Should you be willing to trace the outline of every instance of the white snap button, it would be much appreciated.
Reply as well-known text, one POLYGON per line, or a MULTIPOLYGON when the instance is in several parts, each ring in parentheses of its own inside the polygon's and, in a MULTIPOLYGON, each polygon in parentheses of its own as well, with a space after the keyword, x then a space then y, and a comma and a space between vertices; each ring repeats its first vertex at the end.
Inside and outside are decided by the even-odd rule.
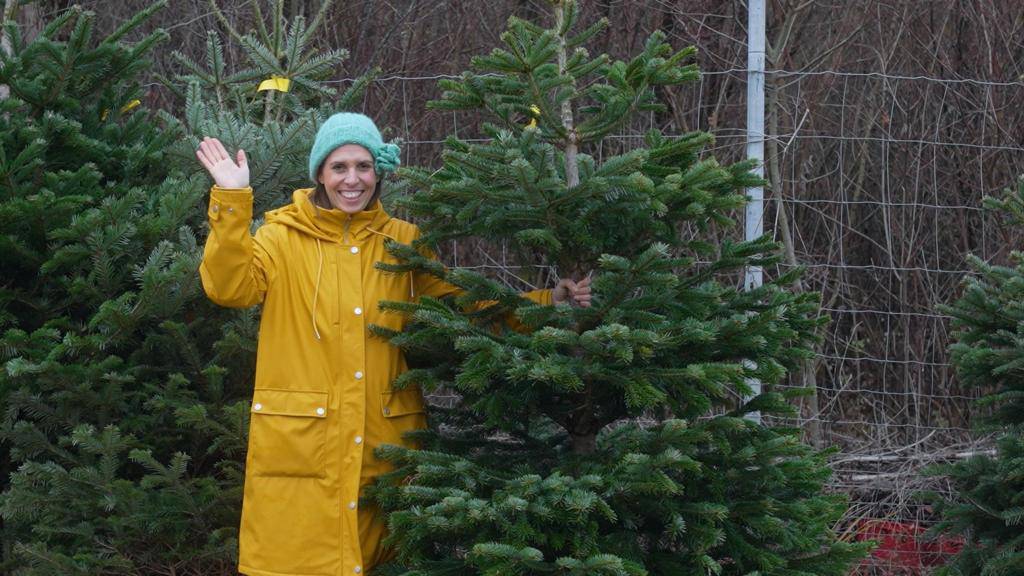
POLYGON ((212 212, 219 212, 219 205, 213 205, 211 209, 212 212))
POLYGON ((321 415, 321 416, 325 414, 325 409, 322 407, 318 407, 316 410, 317 415, 321 415))
POLYGON ((360 566, 356 566, 354 569, 354 572, 357 574, 361 573, 361 568, 360 566))
POLYGON ((359 248, 355 246, 354 246, 350 248, 350 252, 353 254, 357 254, 359 252, 359 248))
POLYGON ((228 210, 229 213, 234 213, 234 211, 235 211, 233 207, 229 207, 228 210))
POLYGON ((356 307, 353 312, 357 315, 361 315, 362 314, 362 310, 360 307, 356 307))
POLYGON ((357 371, 356 373, 355 371, 354 377, 358 380, 363 378, 363 374, 361 371, 357 371))
POLYGON ((256 403, 253 405, 253 409, 256 411, 260 411, 262 408, 262 404, 260 403, 256 403))
POLYGON ((390 415, 390 409, 386 407, 384 408, 383 409, 383 413, 385 416, 390 415))
POLYGON ((362 438, 361 436, 356 436, 354 440, 356 444, 361 444, 363 439, 362 438))
POLYGON ((356 502, 352 501, 353 502, 349 502, 348 507, 351 510, 355 510, 356 508, 356 502))

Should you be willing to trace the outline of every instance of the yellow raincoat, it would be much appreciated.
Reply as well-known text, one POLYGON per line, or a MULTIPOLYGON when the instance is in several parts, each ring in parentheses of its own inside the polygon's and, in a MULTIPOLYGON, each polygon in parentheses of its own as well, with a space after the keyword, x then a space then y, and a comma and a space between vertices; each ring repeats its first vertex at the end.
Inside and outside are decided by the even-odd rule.
MULTIPOLYGON (((383 247, 387 238, 410 244, 420 234, 415 225, 387 216, 378 202, 356 215, 316 207, 310 199, 311 189, 296 190, 291 204, 266 213, 266 223, 251 236, 252 190, 213 187, 208 212, 210 231, 199 272, 208 298, 223 306, 246 307, 263 303, 253 396, 240 534, 239 572, 254 576, 344 576, 363 573, 385 558, 383 516, 376 508, 359 504, 362 487, 391 467, 373 456, 373 449, 382 444, 404 444, 402 433, 426 425, 422 395, 416 388, 392 392, 390 383, 407 368, 401 351, 367 331, 370 323, 399 330, 403 318, 377 309, 380 300, 407 300, 423 295, 442 297, 458 289, 426 274, 394 275, 375 269, 375 261, 395 261, 383 247)), ((550 304, 550 289, 525 294, 541 304, 550 304)))

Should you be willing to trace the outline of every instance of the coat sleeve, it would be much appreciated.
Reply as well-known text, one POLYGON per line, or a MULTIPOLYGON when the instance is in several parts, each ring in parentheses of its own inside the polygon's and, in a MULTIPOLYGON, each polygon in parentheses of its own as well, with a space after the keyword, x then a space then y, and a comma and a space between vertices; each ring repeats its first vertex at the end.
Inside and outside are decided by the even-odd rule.
POLYGON ((213 186, 211 190, 208 217, 210 232, 205 245, 200 270, 200 276, 205 293, 214 303, 229 307, 248 307, 262 302, 274 272, 273 261, 268 248, 270 244, 266 227, 261 227, 254 236, 250 234, 252 218, 253 196, 252 188, 230 189, 213 186))

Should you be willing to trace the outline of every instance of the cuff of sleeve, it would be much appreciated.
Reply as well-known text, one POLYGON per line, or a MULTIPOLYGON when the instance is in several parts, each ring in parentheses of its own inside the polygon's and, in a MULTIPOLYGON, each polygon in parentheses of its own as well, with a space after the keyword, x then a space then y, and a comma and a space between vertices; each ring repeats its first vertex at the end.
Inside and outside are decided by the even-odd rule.
POLYGON ((251 187, 241 188, 223 188, 215 185, 211 188, 208 216, 211 221, 216 221, 223 217, 234 216, 239 216, 251 219, 253 200, 253 191, 251 187))
POLYGON ((216 196, 226 201, 240 201, 253 198, 253 187, 235 188, 225 188, 215 185, 211 186, 211 196, 216 196))
POLYGON ((553 305, 552 294, 552 289, 543 289, 529 292, 526 296, 540 305, 553 305))

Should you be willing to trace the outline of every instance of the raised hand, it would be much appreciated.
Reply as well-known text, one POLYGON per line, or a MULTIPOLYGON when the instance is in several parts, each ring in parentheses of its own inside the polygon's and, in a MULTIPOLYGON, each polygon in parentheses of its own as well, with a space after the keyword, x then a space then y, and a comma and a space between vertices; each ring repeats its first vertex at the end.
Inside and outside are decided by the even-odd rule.
POLYGON ((244 150, 238 149, 235 161, 232 159, 221 142, 217 138, 204 137, 196 153, 198 159, 213 179, 217 186, 224 188, 245 188, 249 186, 249 170, 244 150))

